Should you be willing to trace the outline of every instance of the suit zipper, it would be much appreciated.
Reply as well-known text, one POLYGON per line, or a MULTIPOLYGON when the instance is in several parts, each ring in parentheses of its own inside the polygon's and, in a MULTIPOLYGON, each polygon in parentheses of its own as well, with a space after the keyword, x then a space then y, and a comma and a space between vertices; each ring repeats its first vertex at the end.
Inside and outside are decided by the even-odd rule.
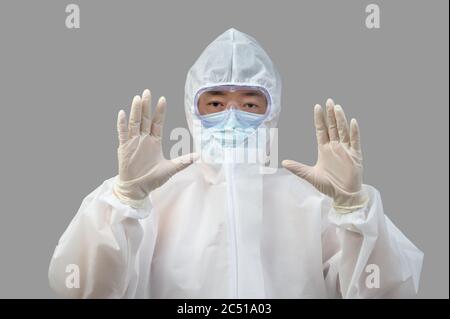
POLYGON ((231 273, 231 287, 232 297, 236 299, 239 298, 238 287, 238 249, 237 245, 236 222, 236 200, 235 196, 236 194, 234 178, 233 163, 225 163, 225 169, 227 185, 227 193, 228 207, 227 212, 228 217, 230 245, 231 273))

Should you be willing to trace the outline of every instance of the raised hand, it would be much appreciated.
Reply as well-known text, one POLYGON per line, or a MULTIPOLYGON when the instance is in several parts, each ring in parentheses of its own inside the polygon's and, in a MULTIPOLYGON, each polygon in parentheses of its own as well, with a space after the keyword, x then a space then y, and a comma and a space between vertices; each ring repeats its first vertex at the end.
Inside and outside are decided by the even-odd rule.
POLYGON ((125 113, 122 109, 118 115, 117 124, 119 143, 118 151, 119 177, 116 181, 114 187, 114 192, 121 201, 134 207, 139 207, 143 205, 143 201, 151 191, 161 186, 172 176, 194 162, 198 155, 192 153, 170 160, 164 158, 163 154, 161 141, 166 104, 165 98, 161 97, 158 101, 154 115, 151 114, 151 94, 149 90, 145 90, 141 96, 135 96, 132 103, 128 126, 125 113))
POLYGON ((335 105, 332 99, 328 99, 326 105, 327 122, 325 119, 324 113, 321 106, 317 104, 314 109, 314 118, 318 147, 318 158, 316 164, 312 166, 305 165, 291 160, 283 160, 282 166, 310 183, 321 192, 334 199, 334 207, 341 212, 350 212, 365 205, 367 198, 362 188, 362 155, 360 143, 360 134, 358 125, 356 120, 352 119, 349 126, 343 110, 340 105, 335 105))

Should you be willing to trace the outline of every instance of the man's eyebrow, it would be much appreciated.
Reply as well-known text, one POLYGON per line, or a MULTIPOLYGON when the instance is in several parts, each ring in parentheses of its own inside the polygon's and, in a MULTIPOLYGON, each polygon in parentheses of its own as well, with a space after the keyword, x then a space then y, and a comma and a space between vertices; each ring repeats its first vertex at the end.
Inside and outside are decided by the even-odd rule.
POLYGON ((261 92, 255 91, 249 91, 247 92, 246 92, 241 93, 245 96, 264 96, 261 92))
POLYGON ((208 94, 209 95, 213 95, 211 96, 218 95, 222 96, 226 95, 226 93, 222 91, 206 91, 208 92, 204 92, 208 94))

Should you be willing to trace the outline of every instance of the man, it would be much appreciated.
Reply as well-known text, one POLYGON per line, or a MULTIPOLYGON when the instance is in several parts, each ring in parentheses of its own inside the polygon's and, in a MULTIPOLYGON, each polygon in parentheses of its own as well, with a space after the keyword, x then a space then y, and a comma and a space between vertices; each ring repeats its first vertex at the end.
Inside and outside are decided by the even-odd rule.
POLYGON ((275 128, 280 112, 281 80, 269 57, 252 37, 230 28, 207 47, 188 73, 185 90, 185 110, 190 130, 193 134, 198 154, 189 154, 170 160, 164 158, 161 146, 161 137, 166 101, 160 97, 153 115, 150 106, 150 94, 148 90, 133 99, 128 126, 125 111, 120 111, 118 117, 119 147, 118 151, 119 175, 106 181, 85 198, 77 214, 61 238, 52 258, 49 271, 50 286, 64 297, 93 298, 382 298, 408 297, 417 293, 423 255, 392 223, 384 214, 380 194, 373 187, 362 184, 362 160, 359 129, 356 120, 347 121, 341 107, 328 99, 325 111, 317 104, 314 109, 318 146, 318 162, 312 167, 292 161, 283 161, 283 167, 272 174, 263 174, 260 169, 264 162, 236 162, 225 160, 229 152, 248 147, 248 140, 259 129, 275 128), (67 265, 76 265, 79 269, 79 288, 67 287, 67 265))

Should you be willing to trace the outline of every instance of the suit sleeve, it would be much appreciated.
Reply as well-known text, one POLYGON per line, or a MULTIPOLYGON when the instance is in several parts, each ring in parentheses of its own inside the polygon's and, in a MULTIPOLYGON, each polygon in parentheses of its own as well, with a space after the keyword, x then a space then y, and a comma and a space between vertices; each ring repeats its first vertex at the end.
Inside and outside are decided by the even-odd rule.
POLYGON ((380 194, 376 189, 368 185, 363 185, 370 199, 364 208, 345 214, 337 213, 328 202, 322 210, 327 212, 326 217, 328 225, 322 235, 324 263, 324 276, 329 296, 336 298, 410 298, 417 294, 423 259, 423 254, 391 221, 384 213, 380 194))
MULTIPOLYGON (((84 199, 76 215, 58 242, 51 260, 48 275, 51 288, 59 295, 66 298, 130 298, 134 297, 138 285, 139 263, 138 259, 140 246, 143 238, 143 229, 139 220, 146 218, 152 219, 152 207, 149 197, 143 208, 135 209, 120 202, 112 192, 113 178, 106 181, 84 199)), ((150 220, 150 227, 146 230, 154 233, 147 236, 154 242, 149 246, 153 246, 157 231, 150 220)))

